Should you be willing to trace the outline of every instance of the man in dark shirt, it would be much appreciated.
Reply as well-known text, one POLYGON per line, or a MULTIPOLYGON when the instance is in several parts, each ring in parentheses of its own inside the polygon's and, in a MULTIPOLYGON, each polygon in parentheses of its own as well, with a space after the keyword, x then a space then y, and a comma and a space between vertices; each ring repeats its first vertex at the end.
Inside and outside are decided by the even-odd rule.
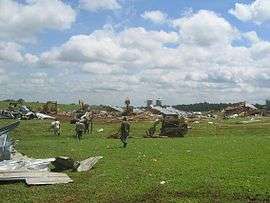
POLYGON ((122 123, 121 122, 120 132, 121 134, 120 138, 123 144, 124 149, 127 145, 127 140, 129 135, 130 129, 130 124, 128 122, 126 117, 124 117, 122 123))

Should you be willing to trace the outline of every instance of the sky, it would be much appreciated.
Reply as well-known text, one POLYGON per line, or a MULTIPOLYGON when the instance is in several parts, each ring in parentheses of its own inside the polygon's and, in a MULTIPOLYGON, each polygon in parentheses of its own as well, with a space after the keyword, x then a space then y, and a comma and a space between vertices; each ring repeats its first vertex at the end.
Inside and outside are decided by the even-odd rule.
POLYGON ((270 0, 165 0, 7 0, 0 0, 0 100, 25 98, 25 100, 38 101, 56 100, 61 103, 77 103, 80 98, 91 104, 103 104, 120 105, 129 96, 133 105, 144 105, 146 100, 161 98, 165 104, 184 104, 202 102, 208 102, 212 103, 246 101, 252 103, 261 103, 270 98, 270 0))

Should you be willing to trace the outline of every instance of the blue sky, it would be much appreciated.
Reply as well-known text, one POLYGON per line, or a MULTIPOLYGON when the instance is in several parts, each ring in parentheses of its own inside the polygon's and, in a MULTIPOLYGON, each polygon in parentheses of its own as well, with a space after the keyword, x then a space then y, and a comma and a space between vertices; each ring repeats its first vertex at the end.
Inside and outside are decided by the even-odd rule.
POLYGON ((82 99, 94 104, 120 104, 125 97, 131 97, 135 105, 144 104, 146 99, 160 97, 168 104, 190 103, 207 101, 212 102, 230 102, 245 100, 253 103, 258 102, 263 103, 270 93, 270 41, 270 2, 266 0, 173 0, 169 1, 161 0, 52 0, 45 1, 38 0, 1 0, 0 5, 0 91, 3 92, 0 99, 13 98, 21 98, 44 101, 51 99, 66 103, 75 102, 82 99))
MULTIPOLYGON (((72 28, 63 32, 49 30, 40 35, 39 46, 34 46, 36 51, 40 52, 45 50, 52 46, 59 45, 65 42, 72 36, 78 34, 88 34, 98 29, 102 29, 103 26, 108 23, 117 23, 128 20, 123 26, 135 27, 140 26, 147 28, 145 29, 161 30, 159 29, 172 30, 167 26, 156 25, 142 19, 141 15, 144 11, 153 10, 159 10, 169 14, 172 17, 177 18, 183 12, 188 9, 191 9, 196 12, 202 9, 207 10, 211 10, 221 15, 240 30, 244 32, 253 31, 255 30, 260 37, 264 39, 270 39, 270 24, 265 24, 262 26, 257 26, 251 22, 244 23, 228 13, 228 10, 234 7, 235 3, 240 3, 249 4, 253 2, 252 0, 244 0, 240 1, 234 0, 220 0, 216 1, 208 0, 185 0, 181 1, 177 0, 171 0, 169 4, 167 0, 124 0, 123 2, 124 8, 116 11, 106 10, 98 12, 90 12, 83 10, 79 10, 76 22, 72 26, 72 28), (129 6, 133 6, 132 10, 129 6)), ((76 10, 80 2, 76 0, 66 0, 65 2, 73 6, 76 10)))

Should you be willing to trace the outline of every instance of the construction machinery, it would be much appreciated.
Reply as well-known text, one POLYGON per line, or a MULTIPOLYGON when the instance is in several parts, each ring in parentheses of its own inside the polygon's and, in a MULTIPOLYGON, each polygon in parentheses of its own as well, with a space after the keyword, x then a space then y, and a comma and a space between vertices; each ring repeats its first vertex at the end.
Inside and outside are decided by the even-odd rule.
POLYGON ((188 125, 187 125, 182 117, 179 120, 178 114, 167 114, 163 113, 162 115, 162 119, 158 120, 155 121, 152 127, 150 127, 146 132, 146 136, 144 137, 184 137, 184 136, 188 131, 188 125), (161 125, 160 132, 157 136, 156 131, 156 129, 160 122, 161 122, 161 125))
POLYGON ((58 110, 57 101, 48 101, 47 103, 43 105, 42 113, 53 115, 57 115, 58 110))
POLYGON ((183 118, 179 119, 177 114, 163 114, 162 125, 161 129, 160 130, 160 136, 177 137, 183 137, 188 131, 188 127, 183 118))

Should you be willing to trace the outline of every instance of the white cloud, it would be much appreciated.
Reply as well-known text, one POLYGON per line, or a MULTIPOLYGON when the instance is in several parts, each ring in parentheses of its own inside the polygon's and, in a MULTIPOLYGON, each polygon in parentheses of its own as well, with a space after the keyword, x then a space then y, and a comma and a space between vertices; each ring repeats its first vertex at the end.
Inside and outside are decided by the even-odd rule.
POLYGON ((178 36, 176 32, 156 31, 147 31, 143 28, 141 27, 137 27, 139 28, 131 28, 127 29, 122 32, 119 33, 118 38, 123 46, 133 48, 139 48, 153 50, 161 47, 165 44, 170 43, 177 43, 178 41, 178 36))
POLYGON ((79 35, 71 37, 65 44, 48 52, 43 53, 41 57, 43 61, 58 61, 84 63, 97 63, 115 65, 128 68, 144 65, 145 61, 150 61, 151 63, 147 66, 151 66, 154 62, 152 53, 156 53, 153 51, 163 49, 167 43, 175 43, 178 41, 178 37, 175 32, 155 31, 147 31, 143 28, 130 28, 119 33, 111 32, 107 30, 102 30, 96 31, 90 35, 79 35))
POLYGON ((37 63, 39 61, 39 57, 35 55, 28 53, 24 53, 23 47, 19 44, 14 42, 10 42, 0 41, 0 62, 12 64, 17 66, 19 64, 24 64, 29 65, 37 63))
POLYGON ((19 3, 13 0, 0 0, 0 38, 17 40, 18 41, 28 41, 33 39, 34 35, 40 32, 45 29, 50 29, 61 30, 70 28, 72 23, 75 21, 76 14, 74 10, 68 5, 64 3, 60 0, 29 0, 24 3, 19 3))
POLYGON ((259 42, 258 42, 251 47, 251 53, 253 58, 257 60, 261 60, 266 67, 270 67, 269 65, 270 63, 270 42, 265 41, 261 41, 259 42))
MULTIPOLYGON (((0 68, 0 84, 3 84, 7 79, 8 78, 6 73, 4 69, 0 68)), ((0 89, 1 91, 1 87, 0 89)))
MULTIPOLYGON (((50 67, 54 69, 42 69, 48 75, 31 75, 28 81, 17 80, 24 85, 24 92, 15 91, 15 85, 6 84, 6 88, 0 87, 0 91, 14 92, 19 95, 33 92, 37 99, 39 90, 50 91, 50 95, 57 95, 58 99, 76 101, 78 97, 88 99, 97 103, 117 103, 121 99, 130 96, 141 101, 150 96, 158 96, 162 97, 171 103, 194 102, 206 100, 212 102, 253 99, 257 101, 265 97, 265 93, 270 93, 270 71, 269 67, 270 61, 270 42, 261 40, 255 32, 241 33, 222 17, 211 11, 202 10, 196 13, 190 13, 172 21, 175 31, 159 31, 147 30, 141 27, 132 27, 117 31, 106 26, 87 35, 77 35, 73 36, 60 46, 50 49, 38 56, 27 54, 21 54, 25 64, 29 63, 28 67, 36 71, 41 70, 35 67, 50 67), (250 42, 250 46, 235 45, 233 41, 241 36, 250 42), (263 93, 258 90, 263 88, 263 93)), ((6 66, 6 70, 10 67, 6 66)))
POLYGON ((87 10, 97 12, 95 11, 104 10, 111 10, 120 9, 121 7, 120 2, 119 4, 118 0, 81 0, 79 1, 80 7, 81 8, 87 10))
POLYGON ((268 0, 256 0, 250 4, 236 3, 234 9, 230 9, 229 12, 229 13, 233 15, 240 20, 244 22, 251 21, 257 24, 261 24, 265 22, 270 21, 270 1, 268 0))
POLYGON ((27 53, 27 54, 24 55, 25 61, 29 64, 34 64, 38 62, 39 60, 39 58, 35 55, 27 53))
POLYGON ((251 32, 244 33, 243 36, 245 38, 251 43, 254 44, 259 42, 260 40, 256 32, 255 31, 251 31, 251 32))
POLYGON ((125 70, 121 67, 117 65, 111 65, 104 63, 87 63, 83 65, 82 70, 89 73, 98 74, 110 74, 117 73, 117 74, 121 73, 125 73, 125 70))
POLYGON ((11 42, 1 42, 0 40, 0 60, 12 62, 21 62, 23 61, 23 57, 20 51, 21 50, 21 46, 15 43, 11 42))
POLYGON ((221 43, 224 44, 228 44, 232 42, 236 38, 238 34, 236 29, 227 21, 223 18, 219 16, 214 12, 205 10, 202 10, 197 13, 188 16, 173 20, 172 24, 174 27, 179 29, 180 35, 184 43, 195 44, 201 46, 207 46, 216 45, 221 43))
POLYGON ((145 11, 144 14, 140 15, 145 19, 151 21, 157 24, 161 24, 166 23, 168 15, 167 14, 162 12, 163 11, 156 10, 154 11, 145 11))

